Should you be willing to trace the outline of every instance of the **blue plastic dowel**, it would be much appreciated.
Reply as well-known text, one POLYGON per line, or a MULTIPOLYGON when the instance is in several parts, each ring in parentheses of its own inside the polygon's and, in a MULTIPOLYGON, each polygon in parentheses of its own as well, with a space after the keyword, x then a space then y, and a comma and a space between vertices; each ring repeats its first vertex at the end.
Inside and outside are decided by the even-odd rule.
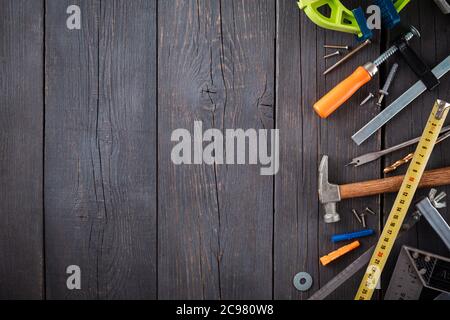
POLYGON ((371 229, 366 229, 368 230, 363 230, 358 232, 343 234, 331 236, 333 237, 331 239, 333 243, 350 240, 356 239, 373 235, 375 232, 375 231, 371 229))

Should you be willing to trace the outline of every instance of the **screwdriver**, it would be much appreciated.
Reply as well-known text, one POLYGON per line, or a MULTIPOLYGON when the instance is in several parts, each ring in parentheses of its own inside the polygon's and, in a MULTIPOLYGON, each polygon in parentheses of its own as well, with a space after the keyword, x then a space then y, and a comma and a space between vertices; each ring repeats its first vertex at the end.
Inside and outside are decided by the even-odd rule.
MULTIPOLYGON (((314 109, 321 118, 326 118, 332 114, 336 110, 349 99, 362 87, 370 81, 379 71, 378 67, 384 62, 398 51, 398 47, 394 45, 373 62, 369 62, 362 66, 358 67, 354 73, 338 85, 317 102, 314 105, 314 109)), ((415 36, 420 37, 418 30, 411 26, 410 31, 403 36, 404 41, 408 42, 415 36)))

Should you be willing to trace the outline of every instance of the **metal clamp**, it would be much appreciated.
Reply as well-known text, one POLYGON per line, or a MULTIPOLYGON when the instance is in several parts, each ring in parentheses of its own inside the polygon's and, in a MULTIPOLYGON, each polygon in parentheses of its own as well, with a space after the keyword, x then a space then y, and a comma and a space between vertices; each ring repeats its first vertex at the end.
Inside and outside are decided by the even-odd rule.
POLYGON ((440 80, 434 75, 431 69, 423 60, 408 44, 408 42, 403 39, 396 42, 396 46, 402 56, 409 66, 413 71, 425 85, 430 92, 440 84, 440 80))

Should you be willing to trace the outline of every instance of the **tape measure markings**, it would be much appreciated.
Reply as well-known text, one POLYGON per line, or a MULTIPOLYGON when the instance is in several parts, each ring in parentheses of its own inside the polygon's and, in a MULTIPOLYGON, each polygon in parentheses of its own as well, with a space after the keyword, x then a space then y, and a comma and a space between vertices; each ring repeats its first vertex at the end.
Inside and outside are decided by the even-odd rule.
POLYGON ((355 298, 355 300, 370 300, 381 276, 383 270, 400 230, 424 172, 449 110, 450 104, 440 100, 438 100, 435 105, 426 126, 423 134, 395 202, 370 262, 355 298))

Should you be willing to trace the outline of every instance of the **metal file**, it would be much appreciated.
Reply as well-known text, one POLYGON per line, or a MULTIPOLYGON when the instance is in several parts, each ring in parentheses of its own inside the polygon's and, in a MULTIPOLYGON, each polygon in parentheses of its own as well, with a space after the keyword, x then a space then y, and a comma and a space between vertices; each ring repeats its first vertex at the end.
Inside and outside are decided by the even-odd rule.
MULTIPOLYGON (((352 137, 353 141, 358 145, 360 145, 376 132, 400 112, 410 104, 423 93, 428 89, 422 81, 419 81, 409 89, 395 101, 385 109, 354 135, 352 137)), ((433 73, 439 80, 450 71, 450 56, 449 56, 432 70, 433 73)))

